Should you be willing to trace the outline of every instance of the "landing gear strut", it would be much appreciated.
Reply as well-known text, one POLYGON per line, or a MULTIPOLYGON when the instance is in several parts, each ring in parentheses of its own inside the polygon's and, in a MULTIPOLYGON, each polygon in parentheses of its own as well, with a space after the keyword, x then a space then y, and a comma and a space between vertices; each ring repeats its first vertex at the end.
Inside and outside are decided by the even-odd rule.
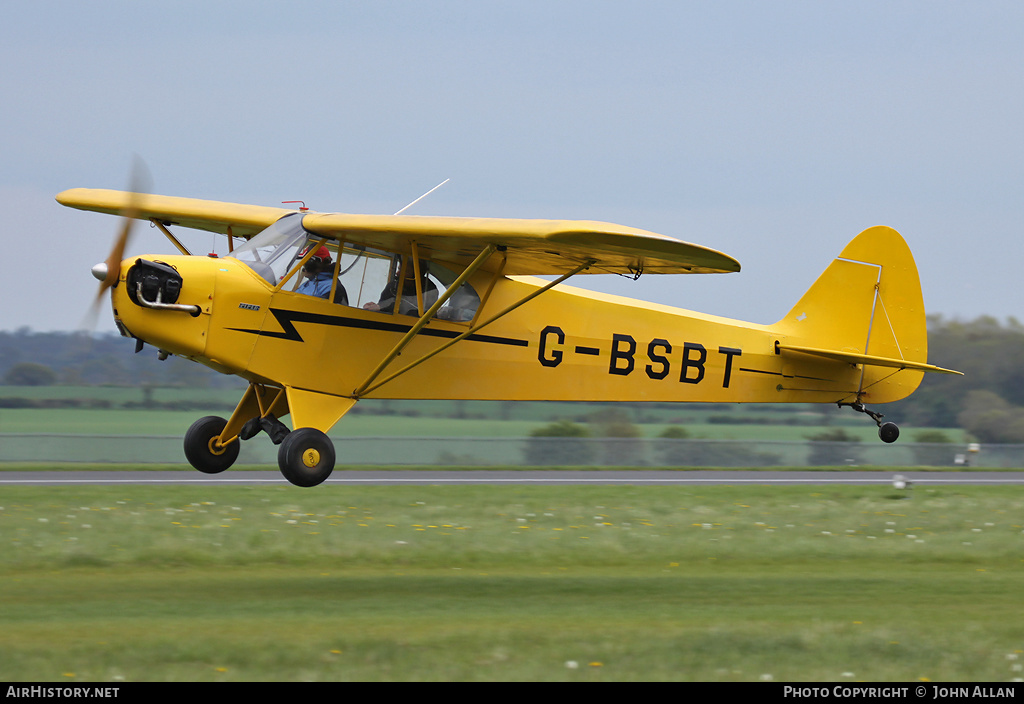
POLYGON ((886 443, 893 443, 899 438, 899 427, 894 423, 880 421, 885 415, 869 410, 861 402, 847 403, 839 402, 838 407, 848 406, 859 412, 867 414, 878 426, 878 433, 881 440, 886 443))
MULTIPOLYGON (((299 427, 292 431, 277 417, 291 412, 284 388, 267 386, 252 382, 229 420, 211 415, 196 421, 186 433, 184 443, 185 454, 190 464, 201 472, 212 474, 227 470, 238 458, 240 444, 264 431, 278 449, 278 465, 285 478, 293 484, 304 487, 316 486, 327 480, 335 466, 336 454, 333 442, 323 431, 312 427, 299 427)), ((337 399, 336 405, 326 404, 328 416, 335 421, 355 403, 355 399, 337 399)), ((319 401, 311 405, 307 404, 305 418, 313 416, 313 411, 322 412, 324 405, 319 401)), ((307 397, 296 391, 299 401, 310 401, 307 397)))

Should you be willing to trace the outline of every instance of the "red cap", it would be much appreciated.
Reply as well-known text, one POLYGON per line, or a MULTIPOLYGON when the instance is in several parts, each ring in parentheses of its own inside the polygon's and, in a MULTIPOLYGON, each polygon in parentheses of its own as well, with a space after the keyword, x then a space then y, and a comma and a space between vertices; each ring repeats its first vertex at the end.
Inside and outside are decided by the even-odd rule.
MULTIPOLYGON (((320 246, 313 256, 326 260, 326 259, 330 259, 330 253, 326 246, 320 246)), ((302 255, 303 257, 309 251, 308 248, 303 250, 302 255)))

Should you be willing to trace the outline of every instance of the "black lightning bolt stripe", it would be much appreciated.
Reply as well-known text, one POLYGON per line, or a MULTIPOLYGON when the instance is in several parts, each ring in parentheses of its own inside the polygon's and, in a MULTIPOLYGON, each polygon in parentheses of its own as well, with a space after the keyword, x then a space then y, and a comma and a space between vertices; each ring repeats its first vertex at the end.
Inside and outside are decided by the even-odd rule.
MULTIPOLYGON (((344 316, 334 316, 281 309, 269 308, 282 330, 278 332, 252 329, 230 328, 232 330, 261 336, 300 342, 304 342, 294 323, 304 323, 401 333, 407 333, 413 326, 400 323, 362 319, 344 316)), ((473 334, 465 338, 473 341, 524 347, 528 346, 528 341, 519 339, 486 335, 473 334)), ((426 336, 453 339, 462 332, 424 327, 418 334, 426 336)))

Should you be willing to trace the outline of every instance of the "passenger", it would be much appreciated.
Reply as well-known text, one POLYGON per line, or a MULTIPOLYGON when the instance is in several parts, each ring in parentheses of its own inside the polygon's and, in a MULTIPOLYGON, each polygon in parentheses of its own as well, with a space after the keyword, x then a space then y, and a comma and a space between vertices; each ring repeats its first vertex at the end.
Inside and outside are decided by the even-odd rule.
MULTIPOLYGON (((404 277, 398 313, 405 315, 419 316, 415 277, 411 266, 404 277)), ((394 311, 399 274, 396 274, 381 293, 378 302, 368 302, 362 307, 367 310, 389 313, 394 311)), ((421 287, 425 312, 438 298, 437 286, 428 278, 427 263, 420 259, 421 287)))
POLYGON ((480 303, 479 297, 470 285, 464 283, 451 297, 447 304, 438 311, 437 317, 444 320, 468 322, 472 320, 480 303))

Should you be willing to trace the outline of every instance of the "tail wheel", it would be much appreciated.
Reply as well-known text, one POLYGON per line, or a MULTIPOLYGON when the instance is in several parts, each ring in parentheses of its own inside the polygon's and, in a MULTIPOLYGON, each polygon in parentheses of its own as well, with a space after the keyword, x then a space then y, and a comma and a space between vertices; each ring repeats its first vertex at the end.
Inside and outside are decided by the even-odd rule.
POLYGON ((880 424, 878 433, 881 440, 886 443, 891 443, 896 441, 899 436, 899 429, 897 425, 890 422, 880 424))
POLYGON ((293 431, 286 436, 279 449, 278 458, 281 472, 288 481, 298 486, 309 487, 315 486, 325 481, 333 471, 335 460, 335 451, 332 441, 322 432, 313 428, 300 428, 293 431))
POLYGON ((184 452, 189 463, 196 469, 203 473, 214 474, 222 472, 230 467, 237 459, 239 452, 239 445, 237 441, 224 445, 220 445, 220 436, 227 423, 225 419, 215 416, 207 416, 196 421, 187 431, 184 438, 184 452))

